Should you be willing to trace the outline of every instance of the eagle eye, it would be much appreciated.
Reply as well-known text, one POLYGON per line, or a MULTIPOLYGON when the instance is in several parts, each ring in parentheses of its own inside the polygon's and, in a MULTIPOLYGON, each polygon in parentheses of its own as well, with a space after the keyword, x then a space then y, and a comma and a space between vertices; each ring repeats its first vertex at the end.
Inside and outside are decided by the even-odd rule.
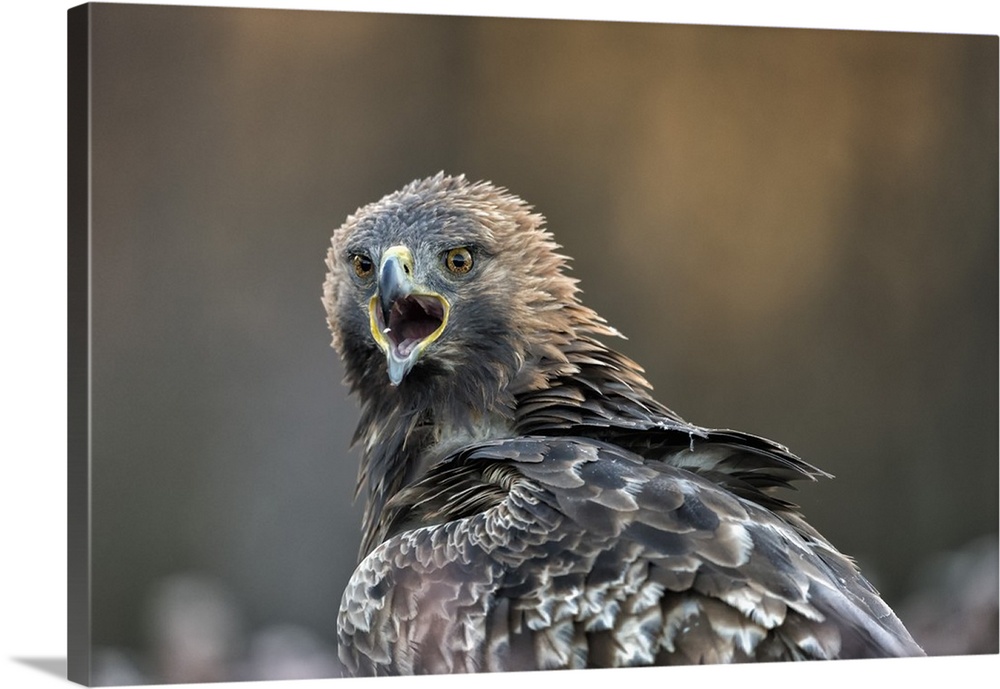
POLYGON ((360 278, 368 278, 373 275, 375 267, 374 263, 368 256, 361 254, 354 254, 351 258, 355 274, 360 278))
POLYGON ((465 247, 461 247, 451 249, 445 252, 444 259, 445 264, 449 271, 455 274, 464 274, 469 272, 473 265, 473 258, 469 249, 465 247))

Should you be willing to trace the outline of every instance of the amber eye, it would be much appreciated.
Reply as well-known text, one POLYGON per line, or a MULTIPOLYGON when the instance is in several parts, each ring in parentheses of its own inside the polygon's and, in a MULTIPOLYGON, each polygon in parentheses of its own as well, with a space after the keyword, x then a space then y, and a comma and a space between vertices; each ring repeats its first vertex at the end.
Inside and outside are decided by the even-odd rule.
POLYGON ((464 274, 469 272, 473 264, 473 258, 471 253, 468 248, 462 247, 452 249, 446 252, 444 257, 446 266, 452 273, 459 274, 464 274))
POLYGON ((353 267, 356 275, 361 278, 368 278, 374 273, 374 262, 368 257, 361 254, 357 254, 352 256, 353 267))

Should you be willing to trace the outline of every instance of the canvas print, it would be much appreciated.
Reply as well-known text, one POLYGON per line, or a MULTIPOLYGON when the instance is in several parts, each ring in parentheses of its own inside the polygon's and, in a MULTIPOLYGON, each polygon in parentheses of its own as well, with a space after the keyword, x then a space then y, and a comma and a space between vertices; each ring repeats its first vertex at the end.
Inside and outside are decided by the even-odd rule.
POLYGON ((69 10, 70 253, 69 672, 72 681, 100 686, 716 663, 997 654, 998 37, 985 36, 92 3, 69 10))

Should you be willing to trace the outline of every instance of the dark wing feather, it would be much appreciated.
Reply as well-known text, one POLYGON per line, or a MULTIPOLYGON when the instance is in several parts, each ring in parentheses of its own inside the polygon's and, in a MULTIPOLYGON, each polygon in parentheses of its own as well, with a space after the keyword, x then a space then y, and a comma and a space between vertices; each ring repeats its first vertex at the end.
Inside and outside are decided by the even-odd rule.
MULTIPOLYGON (((362 561, 344 594, 340 622, 342 658, 352 672, 366 674, 599 667, 635 665, 921 654, 900 623, 849 561, 807 527, 788 520, 685 469, 587 437, 528 437, 487 443, 468 448, 440 464, 388 502, 382 516, 388 538, 362 561)), ((733 448, 705 446, 687 453, 712 455, 730 457, 733 448)))
POLYGON ((637 365, 619 353, 590 338, 580 337, 567 347, 566 356, 574 367, 571 373, 552 377, 542 389, 526 391, 519 396, 516 414, 516 432, 521 435, 582 436, 610 443, 648 459, 657 459, 702 475, 740 496, 779 511, 793 510, 796 506, 774 495, 774 488, 792 488, 792 481, 805 479, 812 480, 830 475, 803 461, 777 442, 739 431, 710 429, 691 424, 651 397, 637 365))

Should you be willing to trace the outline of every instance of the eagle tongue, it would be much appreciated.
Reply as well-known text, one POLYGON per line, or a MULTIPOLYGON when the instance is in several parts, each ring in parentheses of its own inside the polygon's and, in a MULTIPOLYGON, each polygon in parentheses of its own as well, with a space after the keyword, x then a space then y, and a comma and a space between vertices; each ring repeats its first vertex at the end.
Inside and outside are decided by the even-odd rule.
POLYGON ((440 328, 443 322, 444 311, 437 297, 409 294, 389 302, 383 301, 381 305, 383 333, 389 345, 387 354, 390 382, 397 386, 417 361, 418 354, 418 346, 440 328))
POLYGON ((383 319, 387 326, 385 334, 390 345, 387 359, 388 371, 391 384, 395 386, 399 384, 415 363, 417 346, 431 331, 424 332, 421 316, 426 313, 421 302, 413 297, 408 296, 392 301, 390 308, 383 310, 383 319))

